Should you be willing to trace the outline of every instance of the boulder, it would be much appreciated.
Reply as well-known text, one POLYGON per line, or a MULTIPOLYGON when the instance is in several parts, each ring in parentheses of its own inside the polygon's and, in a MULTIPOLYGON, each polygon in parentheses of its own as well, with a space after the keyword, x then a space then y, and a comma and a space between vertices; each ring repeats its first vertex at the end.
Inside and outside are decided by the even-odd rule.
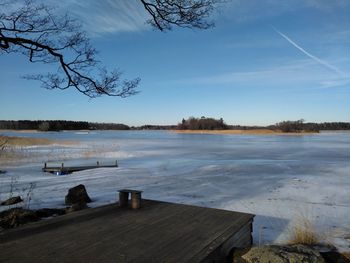
POLYGON ((318 251, 314 249, 304 245, 299 245, 283 246, 271 245, 273 246, 254 247, 247 253, 241 257, 247 262, 250 263, 297 263, 301 262, 306 263, 325 263, 325 261, 321 255, 318 251))
POLYGON ((67 205, 71 205, 81 203, 87 203, 91 202, 91 200, 87 193, 87 192, 84 185, 81 184, 79 185, 69 189, 68 192, 68 193, 65 197, 65 204, 67 205))
POLYGON ((11 205, 19 203, 23 201, 21 197, 19 196, 14 196, 16 197, 12 197, 0 203, 0 205, 4 206, 11 205))

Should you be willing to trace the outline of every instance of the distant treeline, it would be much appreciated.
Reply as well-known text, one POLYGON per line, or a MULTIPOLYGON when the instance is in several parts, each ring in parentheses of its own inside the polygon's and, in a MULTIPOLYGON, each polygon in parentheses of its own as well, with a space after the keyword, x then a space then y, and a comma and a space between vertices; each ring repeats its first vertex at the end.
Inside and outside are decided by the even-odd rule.
POLYGON ((76 121, 54 120, 38 120, 34 121, 26 120, 12 121, 0 120, 0 129, 26 130, 52 131, 71 130, 127 130, 131 128, 126 125, 122 124, 110 123, 93 123, 82 121, 76 121))
POLYGON ((229 127, 224 121, 222 118, 218 119, 211 118, 207 118, 203 116, 204 117, 199 118, 191 117, 187 119, 183 119, 181 123, 178 124, 177 128, 181 130, 221 130, 228 129, 229 127))
POLYGON ((191 117, 187 119, 183 119, 182 122, 177 125, 177 129, 190 130, 220 130, 231 129, 236 130, 259 129, 267 129, 276 130, 284 132, 318 132, 322 130, 350 130, 350 122, 335 122, 313 123, 305 123, 303 119, 298 120, 294 121, 284 121, 277 123, 273 125, 265 126, 249 126, 231 125, 227 125, 222 118, 219 119, 202 117, 200 118, 191 117))
POLYGON ((324 130, 350 130, 350 123, 348 122, 326 122, 322 123, 305 123, 304 125, 310 129, 317 128, 315 129, 324 130))
POLYGON ((140 126, 136 126, 138 127, 132 126, 131 129, 136 130, 173 130, 177 128, 177 126, 175 125, 144 125, 140 126))
POLYGON ((301 120, 293 121, 283 121, 276 124, 272 126, 269 127, 276 130, 278 130, 288 133, 289 132, 319 132, 319 128, 315 126, 308 126, 305 124, 303 119, 299 119, 301 120))
POLYGON ((202 117, 200 118, 191 117, 187 119, 184 119, 176 125, 144 125, 136 127, 129 127, 128 125, 115 123, 97 123, 82 121, 49 120, 38 120, 34 121, 28 120, 20 120, 16 121, 6 120, 0 120, 0 129, 27 130, 52 131, 71 130, 171 130, 175 129, 192 130, 219 130, 232 129, 236 130, 259 129, 266 129, 279 130, 283 132, 301 132, 305 131, 316 132, 323 130, 350 130, 350 122, 337 122, 311 123, 305 123, 304 120, 290 121, 284 121, 268 126, 252 126, 230 125, 226 124, 222 118, 219 119, 202 117))
POLYGON ((48 131, 71 130, 76 130, 89 129, 89 126, 90 127, 88 122, 80 121, 76 121, 54 120, 35 120, 37 121, 26 120, 12 121, 0 120, 0 129, 4 129, 25 130, 35 130, 48 131))
POLYGON ((283 132, 300 132, 304 131, 309 132, 318 132, 322 130, 350 130, 350 123, 346 122, 335 122, 313 123, 305 123, 303 119, 295 121, 286 121, 280 122, 274 125, 268 126, 268 128, 273 129, 280 130, 283 132))
POLYGON ((94 130, 128 130, 131 128, 128 125, 115 123, 89 123, 89 129, 94 130))

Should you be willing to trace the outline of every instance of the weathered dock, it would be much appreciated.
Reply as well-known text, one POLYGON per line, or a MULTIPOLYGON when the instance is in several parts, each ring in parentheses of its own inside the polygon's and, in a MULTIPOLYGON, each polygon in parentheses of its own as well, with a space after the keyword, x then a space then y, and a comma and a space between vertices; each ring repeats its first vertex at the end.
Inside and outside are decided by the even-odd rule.
POLYGON ((142 200, 142 205, 140 209, 123 208, 116 204, 81 211, 24 226, 18 229, 4 231, 0 236, 0 262, 98 262, 192 262, 225 262, 232 248, 249 246, 252 242, 252 227, 253 215, 223 210, 147 200, 142 200))
POLYGON ((101 165, 97 160, 96 165, 82 166, 65 166, 64 163, 61 163, 61 166, 47 166, 47 163, 45 163, 43 168, 42 169, 43 172, 47 172, 57 174, 67 174, 79 171, 92 169, 101 168, 113 168, 118 167, 118 164, 116 160, 114 165, 101 165))

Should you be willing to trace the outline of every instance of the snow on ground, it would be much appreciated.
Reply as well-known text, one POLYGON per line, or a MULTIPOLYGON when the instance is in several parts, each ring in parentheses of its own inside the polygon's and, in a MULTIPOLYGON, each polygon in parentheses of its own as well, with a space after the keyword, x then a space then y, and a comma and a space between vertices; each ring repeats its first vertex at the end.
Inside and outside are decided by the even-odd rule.
MULTIPOLYGON (((42 162, 22 162, 19 166, 9 165, 4 168, 9 172, 0 175, 0 199, 8 198, 10 192, 21 195, 26 198, 30 184, 34 182, 35 186, 31 194, 30 208, 47 207, 64 207, 64 198, 68 189, 81 183, 85 185, 89 194, 93 201, 89 206, 93 207, 115 202, 117 198, 117 190, 122 188, 141 189, 145 198, 232 210, 251 213, 257 215, 254 221, 254 242, 262 244, 285 241, 288 236, 290 228, 299 217, 307 217, 314 225, 318 232, 322 233, 342 250, 350 251, 350 243, 344 238, 350 234, 350 164, 345 153, 340 153, 337 157, 337 161, 325 159, 326 161, 320 163, 316 155, 322 155, 322 159, 326 155, 317 149, 306 158, 303 151, 278 152, 289 156, 280 160, 272 150, 264 151, 266 159, 236 159, 232 157, 232 148, 213 151, 210 155, 200 155, 201 148, 194 152, 193 146, 183 152, 173 149, 179 145, 173 142, 162 148, 153 142, 147 147, 131 143, 127 148, 128 142, 120 142, 120 144, 91 144, 76 146, 64 151, 55 151, 50 160, 57 161, 65 160, 69 163, 89 163, 99 157, 104 159, 105 163, 112 162, 112 159, 118 159, 120 168, 103 168, 78 172, 68 175, 58 176, 41 172, 42 162), (83 154, 82 149, 86 150, 83 154)), ((254 152, 243 146, 236 156, 252 156, 254 152)), ((37 155, 44 156, 45 149, 38 147, 44 151, 37 155)), ((274 149, 271 144, 267 149, 274 149)))

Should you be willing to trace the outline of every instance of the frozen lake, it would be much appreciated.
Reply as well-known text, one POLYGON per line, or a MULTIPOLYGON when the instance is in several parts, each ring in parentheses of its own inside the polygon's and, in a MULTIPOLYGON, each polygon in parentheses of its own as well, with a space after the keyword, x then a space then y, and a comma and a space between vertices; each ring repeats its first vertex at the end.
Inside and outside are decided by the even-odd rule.
POLYGON ((15 185, 12 191, 25 195, 30 183, 35 183, 31 204, 31 208, 64 206, 64 197, 70 187, 83 183, 94 201, 90 206, 96 206, 116 201, 116 189, 127 188, 143 190, 146 198, 240 211, 256 214, 254 234, 255 242, 266 243, 282 241, 288 236, 288 228, 300 217, 306 217, 311 220, 319 232, 324 234, 344 250, 350 250, 349 242, 344 238, 350 234, 350 132, 326 132, 316 135, 292 136, 179 134, 165 131, 95 131, 89 132, 29 133, 2 132, 6 135, 40 137, 73 142, 69 145, 43 146, 22 148, 23 156, 16 164, 7 163, 0 168, 9 172, 0 175, 0 199, 5 199, 11 190, 10 184, 15 185), (43 162, 73 164, 94 164, 98 159, 100 163, 110 164, 118 159, 119 168, 89 170, 62 176, 41 173, 43 162))

